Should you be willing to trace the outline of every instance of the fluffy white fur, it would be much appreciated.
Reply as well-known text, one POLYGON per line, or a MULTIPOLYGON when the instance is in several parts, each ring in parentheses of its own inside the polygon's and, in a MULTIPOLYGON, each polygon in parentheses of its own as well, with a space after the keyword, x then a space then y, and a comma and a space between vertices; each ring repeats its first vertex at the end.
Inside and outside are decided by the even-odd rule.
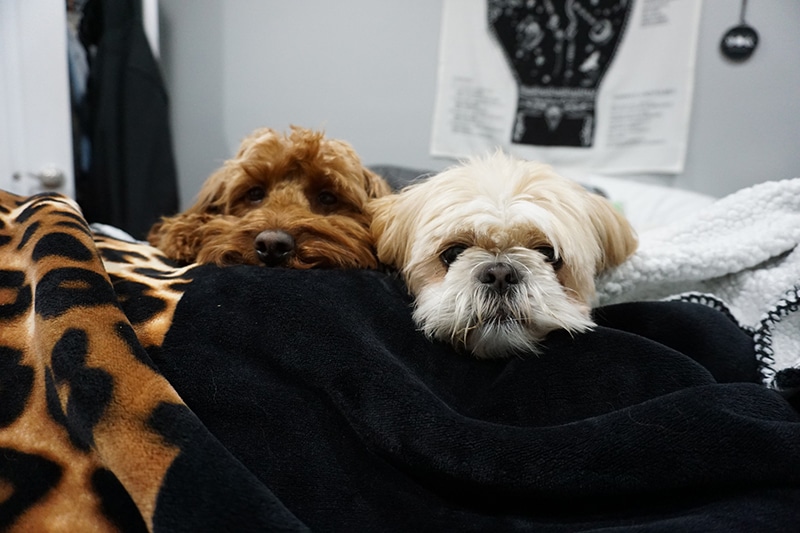
POLYGON ((636 248, 635 232, 622 215, 604 198, 559 175, 546 165, 517 159, 500 152, 470 160, 395 194, 374 200, 372 229, 380 262, 398 268, 415 300, 414 320, 428 336, 466 349, 479 357, 500 357, 523 352, 538 352, 541 340, 552 330, 563 329, 576 334, 594 326, 589 313, 595 296, 594 278, 600 271, 623 262, 636 248))

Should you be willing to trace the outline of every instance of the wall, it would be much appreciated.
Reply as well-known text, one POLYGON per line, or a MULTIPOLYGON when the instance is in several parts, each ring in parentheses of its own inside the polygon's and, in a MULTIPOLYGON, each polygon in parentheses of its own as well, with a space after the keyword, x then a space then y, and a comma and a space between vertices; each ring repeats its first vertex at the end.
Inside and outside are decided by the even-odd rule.
MULTIPOLYGON (((367 164, 393 164, 438 170, 453 161, 431 158, 428 152, 435 91, 441 0, 337 0, 266 1, 262 0, 161 0, 161 53, 166 83, 171 95, 173 126, 183 206, 190 204, 207 175, 234 153, 242 136, 260 125, 286 130, 291 123, 323 129, 331 136, 350 141, 367 164)), ((796 147, 800 134, 800 1, 749 2, 746 20, 758 30, 762 41, 750 60, 739 65, 726 61, 719 52, 719 42, 725 31, 739 21, 740 0, 704 0, 689 148, 684 174, 673 176, 649 176, 640 178, 720 196, 761 181, 800 176, 800 151, 796 147)))
POLYGON ((741 4, 740 0, 705 0, 703 6, 689 149, 684 174, 675 179, 676 185, 719 196, 761 181, 800 176, 800 152, 797 148, 800 129, 800 2, 789 0, 748 2, 747 20, 760 34, 760 43, 752 57, 742 64, 733 64, 725 60, 718 51, 720 39, 726 30, 738 22, 741 4))

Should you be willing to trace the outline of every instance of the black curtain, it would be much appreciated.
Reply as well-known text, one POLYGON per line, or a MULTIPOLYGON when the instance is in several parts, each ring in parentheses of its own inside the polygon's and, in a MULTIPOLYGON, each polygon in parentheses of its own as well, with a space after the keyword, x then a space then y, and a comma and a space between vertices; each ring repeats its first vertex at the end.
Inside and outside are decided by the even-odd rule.
POLYGON ((76 198, 89 222, 99 222, 115 226, 138 238, 144 238, 152 224, 162 216, 177 213, 179 204, 176 169, 168 113, 168 96, 160 71, 144 32, 140 0, 89 0, 84 6, 80 26, 81 43, 89 50, 89 79, 85 105, 86 109, 85 134, 90 143, 90 161, 87 169, 76 174, 76 198))

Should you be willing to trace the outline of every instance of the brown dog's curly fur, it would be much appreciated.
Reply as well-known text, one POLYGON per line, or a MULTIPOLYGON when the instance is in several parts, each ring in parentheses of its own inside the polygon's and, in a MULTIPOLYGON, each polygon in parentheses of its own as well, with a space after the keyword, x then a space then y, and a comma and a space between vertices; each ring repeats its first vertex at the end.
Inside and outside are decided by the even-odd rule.
POLYGON ((289 135, 267 128, 258 129, 244 139, 237 154, 207 179, 194 205, 176 216, 164 218, 153 226, 148 236, 149 242, 171 258, 182 263, 213 263, 220 265, 244 264, 278 266, 301 269, 314 268, 377 268, 378 264, 370 231, 370 216, 365 206, 369 200, 390 193, 390 187, 382 178, 363 166, 353 148, 346 142, 325 137, 324 133, 293 126, 289 135), (278 259, 266 259, 265 246, 281 246, 278 259), (278 235, 279 243, 271 242, 278 235))

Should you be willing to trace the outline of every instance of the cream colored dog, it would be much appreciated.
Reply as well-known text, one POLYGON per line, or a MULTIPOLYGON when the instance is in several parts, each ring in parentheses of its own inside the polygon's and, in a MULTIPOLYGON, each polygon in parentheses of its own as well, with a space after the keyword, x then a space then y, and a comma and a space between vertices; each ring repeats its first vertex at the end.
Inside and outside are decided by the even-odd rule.
POLYGON ((372 201, 372 229, 380 262, 398 268, 415 300, 414 321, 428 336, 468 350, 478 357, 501 357, 515 353, 538 352, 540 342, 552 330, 563 329, 575 334, 595 326, 589 314, 595 295, 595 276, 604 269, 620 264, 636 250, 636 235, 627 220, 604 198, 559 175, 546 165, 525 161, 498 152, 487 157, 476 158, 404 189, 399 193, 372 201))

